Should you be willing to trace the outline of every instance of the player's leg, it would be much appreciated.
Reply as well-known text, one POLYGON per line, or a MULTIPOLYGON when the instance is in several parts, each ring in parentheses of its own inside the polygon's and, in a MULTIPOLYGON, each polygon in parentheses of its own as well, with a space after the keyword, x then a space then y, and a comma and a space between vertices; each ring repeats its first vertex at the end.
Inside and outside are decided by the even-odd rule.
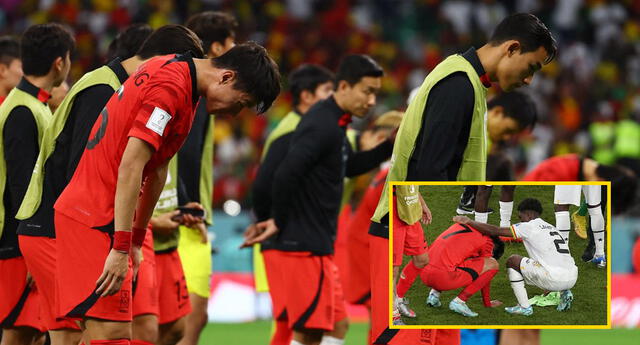
POLYGON ((492 280, 498 272, 499 266, 498 262, 492 257, 485 257, 481 258, 476 258, 465 261, 464 267, 468 269, 472 269, 482 263, 482 268, 480 274, 468 285, 463 289, 455 300, 457 302, 466 304, 467 300, 478 291, 482 290, 483 299, 485 307, 496 307, 502 303, 498 301, 491 301, 490 296, 490 285, 492 280))
POLYGON ((156 252, 156 271, 158 283, 159 295, 159 345, 176 345, 184 335, 185 325, 184 317, 191 312, 191 306, 183 270, 179 255, 176 249, 169 252, 160 254, 156 252))
POLYGON ((511 219, 513 208, 514 193, 516 186, 514 185, 502 185, 501 188, 501 194, 499 203, 500 207, 500 227, 509 227, 511 224, 511 219))
POLYGON ((349 327, 349 322, 346 310, 346 303, 340 278, 338 267, 332 262, 327 265, 334 273, 333 277, 334 281, 333 288, 333 302, 334 318, 335 322, 332 331, 326 332, 324 334, 320 345, 343 345, 345 337, 349 327))
POLYGON ((602 268, 606 267, 605 248, 605 223, 601 205, 601 193, 602 187, 598 185, 583 185, 583 191, 587 204, 590 219, 590 223, 595 245, 595 254, 592 260, 598 267, 602 268))
POLYGON ((407 292, 429 261, 427 244, 424 238, 424 231, 420 223, 416 223, 406 228, 406 232, 404 248, 404 253, 411 256, 412 260, 405 266, 396 284, 396 295, 398 298, 396 302, 398 308, 401 314, 410 317, 415 317, 415 312, 409 306, 409 302, 405 297, 407 292))
POLYGON ((186 316, 184 337, 183 337, 178 344, 183 345, 197 345, 200 334, 206 325, 208 321, 207 311, 208 299, 190 292, 189 297, 192 307, 192 312, 186 316))
POLYGON ((184 335, 186 322, 184 316, 176 320, 164 323, 159 324, 159 340, 158 344, 163 345, 175 345, 182 339, 184 335))
POLYGON ((469 186, 464 186, 463 192, 461 196, 459 204, 457 208, 456 213, 461 215, 468 214, 473 214, 474 210, 475 197, 477 190, 477 186, 473 185, 469 186))
POLYGON ((475 220, 483 223, 487 223, 488 219, 489 211, 489 206, 488 208, 489 201, 492 191, 492 186, 484 185, 479 185, 477 190, 475 203, 474 207, 475 211, 475 220))
POLYGON ((135 288, 133 294, 133 300, 132 345, 148 345, 157 343, 159 334, 158 318, 159 314, 158 297, 158 287, 156 273, 156 265, 155 254, 153 248, 153 235, 152 231, 147 231, 142 250, 142 259, 137 274, 135 288))
MULTIPOLYGON (((403 260, 403 255, 405 251, 405 245, 408 226, 398 220, 394 216, 393 241, 393 264, 392 274, 393 282, 393 323, 401 323, 400 308, 398 308, 399 303, 397 295, 397 285, 400 274, 400 270, 403 260)), ((407 312, 407 317, 415 317, 415 313, 407 312)))
POLYGON ((34 328, 30 327, 11 327, 7 328, 2 328, 2 337, 0 343, 0 345, 32 345, 36 339, 40 336, 41 332, 34 328))
POLYGON ((85 329, 84 331, 91 344, 96 340, 101 341, 100 345, 129 345, 131 337, 131 322, 127 322, 111 321, 102 319, 86 318, 84 319, 85 329))
POLYGON ((570 221, 569 207, 572 205, 579 206, 581 197, 581 186, 577 185, 556 185, 554 191, 554 204, 556 223, 556 227, 567 244, 569 244, 569 234, 571 226, 570 221))
POLYGON ((506 264, 507 266, 507 271, 511 286, 518 302, 517 306, 504 308, 506 311, 512 314, 530 315, 534 312, 529 302, 524 280, 520 267, 523 257, 518 255, 511 255, 508 259, 506 264))
POLYGON ((282 276, 283 272, 279 269, 281 265, 279 257, 279 252, 275 250, 265 250, 262 252, 264 261, 266 275, 269 286, 269 292, 272 303, 272 316, 275 323, 275 330, 271 338, 270 345, 290 345, 293 333, 289 325, 287 314, 285 310, 284 303, 285 297, 287 293, 287 287, 283 284, 284 280, 282 276))
POLYGON ((149 345, 156 344, 158 337, 159 333, 158 326, 158 319, 157 315, 149 314, 145 314, 143 315, 139 315, 134 317, 132 324, 132 336, 131 345, 149 345))

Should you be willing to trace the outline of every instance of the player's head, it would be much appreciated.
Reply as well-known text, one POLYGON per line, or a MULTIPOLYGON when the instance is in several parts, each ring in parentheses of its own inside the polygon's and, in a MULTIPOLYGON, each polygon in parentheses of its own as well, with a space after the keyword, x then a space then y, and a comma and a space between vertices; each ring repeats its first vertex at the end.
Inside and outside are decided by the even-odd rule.
POLYGON ((127 27, 119 33, 109 46, 107 56, 109 61, 119 56, 123 60, 133 57, 140 48, 145 40, 152 34, 153 30, 148 24, 136 23, 127 27))
POLYGON ((509 140, 514 135, 526 129, 533 128, 537 119, 537 113, 535 105, 529 96, 521 92, 513 91, 498 94, 488 102, 488 111, 487 128, 490 139, 494 142, 509 140))
POLYGON ((189 18, 185 25, 190 29, 195 32, 202 42, 202 45, 206 55, 211 58, 219 56, 225 53, 235 45, 235 31, 238 26, 236 19, 231 15, 224 12, 210 11, 206 11, 194 15, 189 18))
POLYGON ((18 84, 23 74, 22 69, 22 63, 20 59, 20 46, 19 42, 16 38, 9 36, 2 36, 0 39, 0 90, 5 94, 7 93, 18 84))
POLYGON ((633 171, 625 167, 618 165, 609 166, 609 165, 599 164, 596 168, 596 174, 600 181, 611 181, 611 205, 612 213, 617 214, 624 212, 629 207, 633 205, 636 197, 637 185, 637 177, 633 171))
POLYGON ((505 248, 504 242, 501 240, 499 236, 490 236, 491 239, 493 243, 493 247, 492 256, 495 260, 498 260, 503 256, 505 248))
POLYGON ((336 99, 341 108, 353 115, 360 117, 365 116, 368 112, 376 103, 376 95, 381 87, 383 73, 383 69, 370 57, 366 55, 350 55, 343 58, 339 65, 336 77, 336 99))
POLYGON ((136 54, 140 59, 145 60, 155 56, 171 54, 178 54, 185 53, 189 51, 197 58, 202 58, 204 54, 200 40, 194 32, 181 25, 170 24, 161 27, 155 30, 144 42, 136 54))
POLYGON ((390 137, 393 132, 398 128, 402 120, 403 113, 399 111, 388 111, 376 119, 370 127, 363 131, 359 139, 360 150, 365 151, 370 150, 386 139, 390 137))
POLYGON ((280 75, 277 64, 268 54, 266 49, 254 42, 248 42, 235 46, 221 56, 211 59, 212 70, 204 73, 197 72, 198 76, 198 87, 202 95, 206 97, 206 108, 210 114, 235 116, 244 108, 256 107, 258 113, 266 112, 280 92, 280 75))
POLYGON ((59 86, 67 77, 71 65, 70 56, 75 46, 75 42, 69 30, 65 27, 56 23, 40 24, 29 27, 23 34, 21 40, 21 50, 22 68, 25 75, 30 76, 47 76, 53 79, 53 86, 59 86))
POLYGON ((526 13, 518 13, 506 17, 498 24, 489 40, 488 45, 496 49, 499 57, 495 70, 495 79, 503 90, 510 91, 520 86, 530 84, 534 74, 545 64, 549 63, 556 55, 557 48, 556 43, 549 30, 535 15, 526 13))
POLYGON ((526 198, 519 203, 518 206, 519 217, 521 221, 526 222, 537 218, 541 215, 543 210, 540 201, 534 198, 526 198))
POLYGON ((312 106, 317 102, 325 99, 332 94, 334 86, 333 82, 334 78, 334 74, 327 69, 321 66, 313 64, 304 64, 293 70, 289 76, 289 87, 291 92, 293 105, 297 110, 303 114, 312 106))

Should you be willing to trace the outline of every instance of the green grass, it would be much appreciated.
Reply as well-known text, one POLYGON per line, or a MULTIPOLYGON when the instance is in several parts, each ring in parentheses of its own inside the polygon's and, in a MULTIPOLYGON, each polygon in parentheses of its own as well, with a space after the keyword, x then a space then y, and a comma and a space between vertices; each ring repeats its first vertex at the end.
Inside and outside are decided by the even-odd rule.
POLYGON ((613 344, 618 345, 637 345, 640 338, 640 329, 613 329, 609 330, 543 330, 541 336, 541 345, 566 345, 570 344, 591 345, 613 344))
MULTIPOLYGON (((495 308, 487 308, 483 306, 480 292, 470 298, 468 304, 471 309, 479 313, 477 318, 468 318, 448 310, 448 303, 458 294, 461 289, 443 292, 441 296, 442 308, 428 308, 425 303, 429 290, 418 277, 407 295, 418 317, 414 319, 404 318, 405 322, 412 325, 601 325, 606 324, 606 305, 607 301, 606 286, 606 270, 596 268, 593 264, 583 263, 580 257, 588 241, 578 238, 573 232, 570 236, 570 249, 579 270, 579 278, 573 290, 574 300, 571 310, 567 312, 557 312, 554 307, 534 307, 534 315, 527 317, 507 314, 504 310, 504 306, 512 306, 518 304, 505 274, 506 259, 512 254, 527 255, 524 245, 520 243, 506 243, 504 256, 499 261, 501 269, 492 282, 491 292, 492 298, 501 300, 505 305, 495 308)), ((425 236, 429 243, 433 242, 438 235, 452 224, 451 219, 455 212, 463 186, 422 186, 421 190, 433 216, 433 223, 425 228, 425 236)), ((553 205, 553 186, 517 186, 514 199, 514 210, 520 200, 529 197, 534 197, 540 200, 543 206, 542 218, 551 224, 555 224, 553 205)), ((496 185, 488 205, 495 210, 489 217, 489 224, 499 224, 499 201, 500 188, 496 185)), ((526 285, 529 298, 536 294, 540 294, 542 290, 534 286, 526 285)), ((513 211, 512 223, 518 222, 516 209, 513 211)), ((405 256, 405 264, 410 258, 405 256)))

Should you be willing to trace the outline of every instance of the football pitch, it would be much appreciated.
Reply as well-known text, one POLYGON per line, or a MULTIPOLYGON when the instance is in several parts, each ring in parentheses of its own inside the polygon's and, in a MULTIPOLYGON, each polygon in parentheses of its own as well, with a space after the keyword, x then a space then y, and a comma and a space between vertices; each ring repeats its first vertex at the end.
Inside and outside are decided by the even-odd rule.
MULTIPOLYGON (((209 323, 204 330, 200 339, 199 345, 269 345, 271 321, 258 321, 249 323, 231 324, 225 324, 209 323)), ((592 345, 610 344, 621 345, 635 345, 640 337, 640 329, 613 329, 609 330, 541 330, 541 345, 565 345, 569 344, 592 345)), ((363 323, 352 323, 347 334, 345 345, 366 345, 366 339, 367 325, 363 323)), ((496 345, 494 344, 467 344, 463 343, 460 345, 496 345)))
MULTIPOLYGON (((469 307, 480 315, 474 318, 466 317, 449 310, 448 304, 462 289, 443 292, 440 298, 442 306, 438 308, 428 307, 425 303, 429 290, 418 277, 407 294, 412 309, 418 314, 416 318, 402 318, 407 325, 606 325, 607 309, 607 278, 605 269, 599 269, 590 263, 585 263, 580 259, 588 241, 577 237, 573 231, 570 235, 570 250, 579 270, 578 281, 572 290, 574 299, 571 309, 565 312, 558 312, 554 306, 542 307, 534 306, 534 314, 530 316, 510 315, 504 311, 504 307, 518 305, 507 277, 505 266, 507 258, 512 254, 527 255, 523 244, 515 242, 505 243, 505 251, 500 261, 500 271, 491 282, 491 298, 501 300, 505 304, 495 308, 485 308, 482 302, 481 293, 477 293, 468 300, 469 307)), ((421 186, 421 191, 432 212, 433 218, 432 224, 425 227, 425 237, 431 244, 439 234, 453 224, 451 219, 455 214, 463 186, 421 186)), ((519 222, 517 215, 518 202, 528 197, 538 198, 541 202, 543 207, 542 219, 554 225, 553 194, 554 186, 517 186, 515 191, 512 223, 519 222)), ((495 185, 489 204, 494 211, 489 217, 489 224, 499 225, 499 205, 500 187, 495 185)), ((534 286, 526 285, 529 298, 543 291, 534 286)), ((405 265, 409 258, 405 256, 405 265)))

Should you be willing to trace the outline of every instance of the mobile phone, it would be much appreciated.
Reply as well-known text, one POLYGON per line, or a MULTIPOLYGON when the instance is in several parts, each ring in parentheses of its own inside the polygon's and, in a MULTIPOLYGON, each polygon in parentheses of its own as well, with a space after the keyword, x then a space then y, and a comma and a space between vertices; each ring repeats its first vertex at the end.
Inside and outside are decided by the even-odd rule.
POLYGON ((185 207, 178 207, 177 209, 180 213, 172 218, 175 221, 181 219, 184 214, 189 214, 197 218, 204 218, 205 214, 205 211, 201 209, 197 208, 185 207))

